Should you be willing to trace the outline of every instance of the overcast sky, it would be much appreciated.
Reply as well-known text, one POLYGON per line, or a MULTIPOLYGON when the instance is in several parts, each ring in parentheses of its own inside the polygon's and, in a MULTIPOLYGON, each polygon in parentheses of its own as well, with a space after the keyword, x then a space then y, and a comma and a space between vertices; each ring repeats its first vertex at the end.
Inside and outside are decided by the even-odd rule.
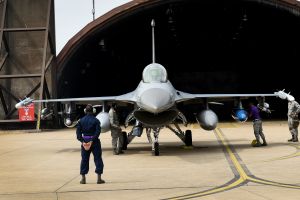
MULTIPOLYGON (((55 0, 55 18, 56 28, 55 26, 56 32, 56 53, 58 54, 64 46, 68 41, 70 39, 79 31, 86 25, 93 20, 92 7, 93 9, 93 0, 55 0)), ((125 3, 129 2, 130 0, 95 0, 95 19, 102 15, 114 8, 125 3)))

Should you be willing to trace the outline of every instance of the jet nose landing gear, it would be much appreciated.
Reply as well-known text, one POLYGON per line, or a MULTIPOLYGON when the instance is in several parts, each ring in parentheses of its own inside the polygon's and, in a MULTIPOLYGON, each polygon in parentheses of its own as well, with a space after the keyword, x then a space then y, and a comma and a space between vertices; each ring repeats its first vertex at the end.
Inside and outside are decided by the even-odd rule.
MULTIPOLYGON (((162 127, 158 127, 160 128, 146 128, 146 132, 149 143, 152 144, 152 155, 157 156, 159 156, 160 152, 159 143, 158 141, 159 133, 162 127), (154 141, 152 138, 151 135, 151 130, 153 130, 154 141)), ((185 147, 191 149, 193 146, 192 138, 192 134, 191 130, 187 130, 184 132, 182 131, 178 125, 179 124, 174 124, 176 128, 176 129, 173 128, 169 125, 165 126, 168 128, 178 136, 182 141, 185 145, 185 147)))
POLYGON ((156 156, 159 156, 159 141, 158 143, 159 132, 161 128, 148 128, 146 129, 147 137, 150 144, 151 142, 152 146, 152 154, 156 156), (153 130, 154 140, 153 142, 151 135, 151 130, 153 130))

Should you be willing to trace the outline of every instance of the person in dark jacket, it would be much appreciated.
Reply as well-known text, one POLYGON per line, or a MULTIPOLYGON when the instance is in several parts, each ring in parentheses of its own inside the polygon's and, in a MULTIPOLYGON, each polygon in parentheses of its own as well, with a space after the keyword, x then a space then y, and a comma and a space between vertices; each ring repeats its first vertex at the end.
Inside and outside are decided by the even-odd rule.
POLYGON ((98 185, 106 182, 100 178, 103 173, 103 168, 104 166, 102 158, 102 153, 101 144, 99 138, 101 130, 100 122, 93 114, 95 110, 92 105, 88 104, 84 110, 86 114, 83 118, 80 119, 77 125, 76 134, 77 134, 77 138, 81 143, 81 158, 82 156, 80 167, 80 174, 82 175, 81 184, 86 184, 86 179, 85 175, 89 172, 89 160, 91 152, 93 153, 95 165, 96 167, 95 172, 98 176, 97 183, 98 185))

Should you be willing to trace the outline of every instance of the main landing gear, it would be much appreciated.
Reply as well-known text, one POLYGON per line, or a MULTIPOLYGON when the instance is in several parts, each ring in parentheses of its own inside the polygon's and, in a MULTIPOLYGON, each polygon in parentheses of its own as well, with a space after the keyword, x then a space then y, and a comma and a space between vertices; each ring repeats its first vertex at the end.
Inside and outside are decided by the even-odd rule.
MULTIPOLYGON (((146 130, 148 141, 152 146, 152 154, 155 156, 159 156, 160 152, 159 143, 158 139, 160 131, 163 127, 147 127, 146 130), (152 131, 153 133, 154 139, 152 138, 151 133, 152 131)), ((186 146, 187 147, 191 147, 192 145, 192 134, 191 130, 187 130, 184 132, 182 131, 177 123, 172 124, 175 126, 174 128, 170 125, 165 126, 169 129, 179 137, 186 146)), ((122 149, 125 150, 127 149, 127 145, 137 136, 141 136, 143 130, 142 127, 136 126, 132 131, 128 133, 128 135, 127 136, 126 132, 122 132, 124 141, 124 144, 122 149)))
POLYGON ((176 127, 174 128, 170 126, 171 125, 165 126, 169 129, 182 140, 184 144, 188 147, 192 146, 192 134, 191 130, 187 130, 184 132, 182 131, 178 125, 178 124, 175 123, 174 126, 176 127))

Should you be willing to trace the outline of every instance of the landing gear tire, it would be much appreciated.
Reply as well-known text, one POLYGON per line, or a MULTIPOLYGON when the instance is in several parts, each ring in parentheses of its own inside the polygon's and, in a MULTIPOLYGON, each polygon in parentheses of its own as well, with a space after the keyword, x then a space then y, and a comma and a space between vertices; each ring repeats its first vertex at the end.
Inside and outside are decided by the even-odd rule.
POLYGON ((122 131, 123 143, 122 150, 127 150, 128 141, 128 137, 126 132, 124 131, 122 131))
POLYGON ((184 141, 186 146, 192 146, 192 134, 191 130, 186 130, 185 133, 185 140, 184 141))
POLYGON ((160 143, 156 142, 154 144, 154 151, 153 152, 155 156, 159 156, 159 144, 160 143))

